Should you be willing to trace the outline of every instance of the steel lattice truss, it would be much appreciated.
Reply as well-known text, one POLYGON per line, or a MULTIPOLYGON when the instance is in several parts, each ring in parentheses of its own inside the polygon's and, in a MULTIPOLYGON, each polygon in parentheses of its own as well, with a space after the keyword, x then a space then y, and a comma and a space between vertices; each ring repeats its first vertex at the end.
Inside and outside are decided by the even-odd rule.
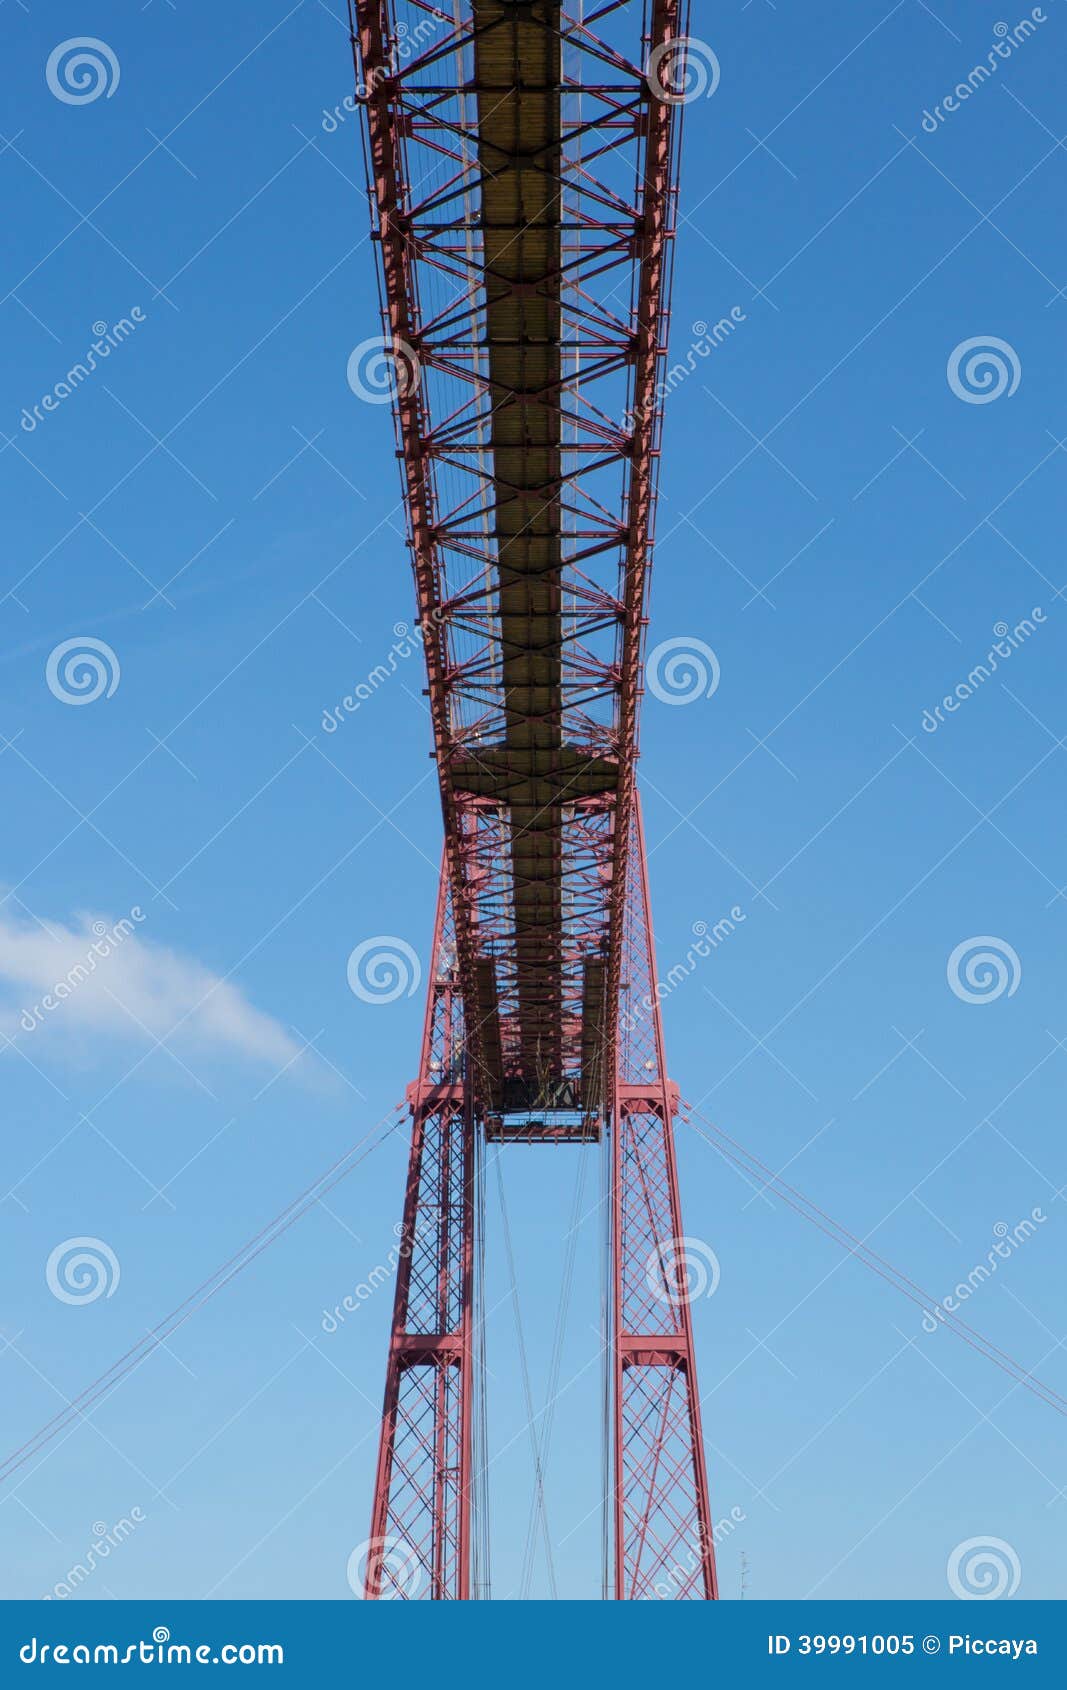
POLYGON ((368 1594, 469 1595, 476 1160, 484 1142, 582 1142, 610 1134, 614 1163, 616 1595, 657 1595, 670 1568, 690 1563, 669 1594, 713 1596, 714 1574, 687 1305, 677 1269, 667 1266, 665 1299, 640 1289, 648 1255, 666 1258, 681 1233, 671 1125, 677 1094, 665 1079, 635 781, 640 671, 662 417, 658 393, 666 342, 680 76, 685 64, 684 0, 648 0, 641 35, 624 0, 576 14, 549 0, 350 0, 375 234, 380 247, 383 315, 445 829, 445 859, 420 1079, 412 1089, 413 1142, 384 1420, 368 1594))
POLYGON ((456 979, 454 930, 442 877, 419 1079, 408 1089, 413 1119, 412 1143, 398 1257, 397 1281, 367 1586, 369 1595, 406 1598, 467 1596, 469 1575, 470 1409, 474 1133, 468 1094, 464 1082, 464 1017, 456 979))
MULTIPOLYGON (((656 384, 666 340, 674 105, 654 95, 626 5, 606 5, 583 25, 549 0, 463 0, 454 17, 412 0, 396 21, 387 0, 354 0, 386 327, 395 367, 397 424, 455 898, 458 954, 477 1055, 497 1108, 560 1086, 576 1097, 582 1070, 583 1003, 596 988, 589 964, 618 973, 619 897, 627 834, 612 823, 632 802, 640 650, 660 428, 656 384)), ((658 4, 648 27, 666 43, 677 31, 677 4, 658 4)))
POLYGON ((624 927, 625 935, 619 1066, 612 1114, 614 1309, 615 1590, 619 1598, 704 1599, 717 1594, 690 1311, 692 1297, 702 1295, 719 1266, 707 1246, 683 1236, 673 1133, 679 1094, 665 1075, 662 1028, 656 980, 640 808, 635 809, 624 927))

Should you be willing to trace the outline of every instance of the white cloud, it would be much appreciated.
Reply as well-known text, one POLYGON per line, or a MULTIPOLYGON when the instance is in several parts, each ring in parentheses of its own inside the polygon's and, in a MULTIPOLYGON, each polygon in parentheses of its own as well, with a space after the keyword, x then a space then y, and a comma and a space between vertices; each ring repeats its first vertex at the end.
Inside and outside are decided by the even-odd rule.
POLYGON ((39 919, 20 920, 0 906, 0 1025, 9 1036, 27 1044, 78 1034, 104 1035, 144 1042, 148 1036, 190 1044, 281 1068, 300 1056, 301 1047, 278 1021, 255 1007, 240 989, 196 961, 144 936, 146 917, 138 905, 124 919, 77 915, 72 926, 39 919))

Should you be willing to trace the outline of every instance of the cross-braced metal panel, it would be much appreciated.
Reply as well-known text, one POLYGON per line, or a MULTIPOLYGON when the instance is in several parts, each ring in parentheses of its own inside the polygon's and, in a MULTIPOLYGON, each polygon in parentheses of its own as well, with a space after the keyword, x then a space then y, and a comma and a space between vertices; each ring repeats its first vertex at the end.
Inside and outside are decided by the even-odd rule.
MULTIPOLYGON (((386 1599, 450 1599, 462 1595, 461 1556, 465 1551, 462 1427, 463 1413, 461 1370, 455 1362, 435 1360, 404 1364, 400 1370, 388 1507, 381 1532, 374 1535, 383 1547, 376 1563, 380 1569, 380 1587, 367 1593, 386 1599)), ((371 1578, 377 1570, 370 1560, 371 1578)))
POLYGON ((623 947, 624 969, 612 1130, 613 1177, 615 1524, 615 1595, 621 1599, 710 1599, 717 1594, 712 1527, 703 1449, 691 1317, 691 1300, 711 1288, 719 1265, 709 1245, 683 1234, 673 1131, 678 1091, 664 1076, 663 1036, 641 809, 634 804, 623 947))
POLYGON ((673 1169, 668 1152, 667 1134, 671 1131, 657 1111, 647 1109, 636 1112, 622 1110, 618 1126, 620 1236, 618 1245, 622 1330, 632 1333, 681 1333, 683 1329, 685 1286, 679 1279, 678 1247, 679 1229, 673 1198, 673 1169))
POLYGON ((408 1257, 408 1283, 404 1315, 406 1331, 412 1335, 442 1334, 458 1330, 463 1317, 464 1273, 464 1221, 466 1150, 465 1108, 462 1102, 454 1102, 427 1115, 422 1122, 417 1195, 410 1218, 404 1218, 400 1249, 408 1257))
POLYGON ((704 1599, 713 1592, 708 1588, 708 1555, 700 1484, 694 1461, 694 1429, 691 1416, 691 1383, 685 1363, 677 1361, 648 1365, 633 1362, 623 1368, 621 1411, 623 1434, 621 1493, 621 1564, 618 1593, 622 1599, 704 1599))
POLYGON ((622 934, 616 1053, 620 1084, 657 1085, 663 1078, 663 1056, 659 1006, 660 990, 655 970, 650 925, 646 862, 639 806, 635 800, 631 823, 631 839, 627 862, 627 892, 621 925, 622 934))
POLYGON ((705 1288, 715 1257, 682 1235, 670 1110, 665 1088, 657 1105, 620 1096, 615 1135, 616 1412, 615 1587, 619 1599, 704 1599, 716 1595, 712 1531, 701 1435, 690 1305, 695 1287, 705 1288))
POLYGON ((407 1183, 397 1258, 397 1277, 366 1581, 368 1597, 460 1599, 469 1593, 470 1559, 474 1233, 474 1118, 465 1082, 463 1009, 457 988, 452 916, 443 875, 439 897, 419 1078, 409 1090, 413 1119, 407 1183))

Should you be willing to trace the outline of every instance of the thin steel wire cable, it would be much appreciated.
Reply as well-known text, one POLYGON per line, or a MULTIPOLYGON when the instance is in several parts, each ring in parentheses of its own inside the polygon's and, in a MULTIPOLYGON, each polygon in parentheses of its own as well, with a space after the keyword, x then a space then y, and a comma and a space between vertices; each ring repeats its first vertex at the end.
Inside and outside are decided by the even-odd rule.
MULTIPOLYGON (((563 1356, 564 1341, 573 1285, 588 1159, 583 1146, 580 1151, 560 1292, 553 1338, 545 1405, 543 1409, 540 1433, 540 1449, 542 1468, 547 1470, 563 1356)), ((520 1599, 529 1599, 533 1576, 536 1529, 534 1511, 531 1506, 520 1583, 520 1599)))
POLYGON ((520 1359, 520 1369, 535 1478, 534 1505, 540 1518, 551 1598, 557 1601, 558 1595, 551 1537, 544 1491, 543 1468, 521 1311, 510 1226, 501 1166, 500 1155, 494 1158, 504 1240, 511 1284, 511 1299, 520 1359))
POLYGON ((118 1383, 144 1361, 222 1289, 389 1138, 405 1118, 406 1106, 398 1104, 315 1180, 144 1335, 27 1440, 0 1463, 0 1483, 6 1480, 86 1411, 109 1394, 118 1383), (370 1137, 384 1125, 385 1132, 357 1156, 370 1137))
MULTIPOLYGON (((760 1170, 764 1181, 783 1202, 925 1312, 941 1305, 906 1275, 868 1246, 796 1188, 792 1186, 704 1116, 693 1105, 684 1104, 690 1115, 698 1115, 713 1137, 688 1120, 694 1131, 751 1178, 753 1168, 760 1170)), ((1067 1416, 1067 1399, 1027 1370, 1013 1358, 957 1316, 945 1310, 941 1324, 1061 1415, 1067 1416)))

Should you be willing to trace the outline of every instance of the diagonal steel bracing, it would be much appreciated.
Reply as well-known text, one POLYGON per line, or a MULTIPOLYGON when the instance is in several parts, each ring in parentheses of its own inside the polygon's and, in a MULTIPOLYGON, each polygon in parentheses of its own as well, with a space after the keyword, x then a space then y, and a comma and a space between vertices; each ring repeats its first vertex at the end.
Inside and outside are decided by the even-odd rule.
POLYGON ((399 1273, 374 1518, 375 1537, 390 1545, 371 1565, 368 1594, 406 1593, 412 1565, 420 1571, 418 1595, 470 1594, 477 1156, 484 1141, 566 1143, 612 1137, 616 1295, 611 1333, 616 1595, 654 1595, 669 1558, 697 1556, 676 1595, 715 1594, 688 1307, 676 1298, 651 1310, 633 1305, 640 1253, 664 1252, 680 1231, 672 1130, 676 1094, 664 1077, 635 783, 640 666, 655 508, 679 114, 673 89, 685 55, 682 0, 649 0, 640 33, 630 5, 614 0, 576 14, 550 0, 350 0, 376 239, 381 253, 383 330, 394 364, 396 423, 445 829, 445 861, 422 1068, 412 1092, 413 1144, 404 1226, 412 1254, 399 1273), (653 1006, 647 1025, 626 1027, 619 1010, 639 976, 653 1006), (446 998, 452 1044, 439 1049, 446 998), (427 1204, 445 1218, 422 1235, 427 1204))

